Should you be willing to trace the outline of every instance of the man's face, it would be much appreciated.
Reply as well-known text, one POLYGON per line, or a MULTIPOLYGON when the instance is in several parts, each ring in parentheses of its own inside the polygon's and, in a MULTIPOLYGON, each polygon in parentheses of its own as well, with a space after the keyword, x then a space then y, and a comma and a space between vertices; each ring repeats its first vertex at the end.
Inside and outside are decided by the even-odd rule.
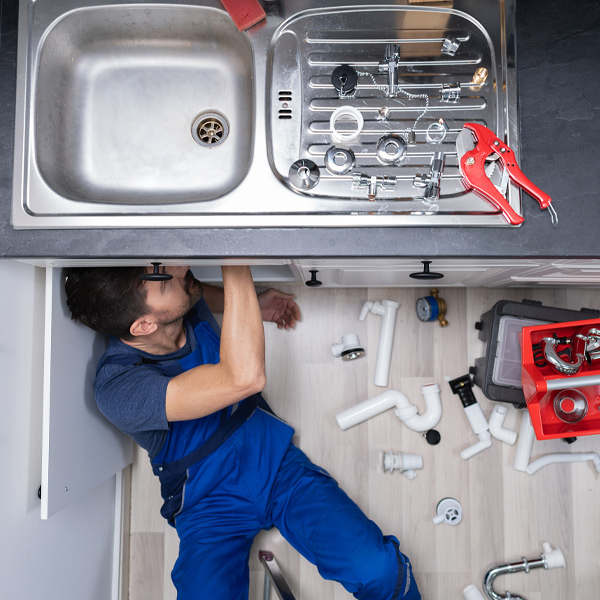
MULTIPOLYGON (((172 279, 160 282, 146 281, 144 285, 147 294, 146 300, 152 314, 160 325, 168 325, 176 322, 181 319, 189 312, 202 296, 202 288, 200 283, 194 279, 188 266, 168 267, 161 268, 166 273, 172 275, 172 279)), ((150 266, 147 271, 153 272, 150 266)))

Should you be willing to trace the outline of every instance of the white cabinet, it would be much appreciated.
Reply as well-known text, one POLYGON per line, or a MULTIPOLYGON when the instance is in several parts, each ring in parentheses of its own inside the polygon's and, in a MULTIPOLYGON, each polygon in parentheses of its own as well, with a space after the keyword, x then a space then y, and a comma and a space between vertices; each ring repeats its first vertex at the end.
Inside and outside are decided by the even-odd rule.
POLYGON ((541 261, 518 259, 501 260, 483 259, 431 259, 430 272, 438 272, 445 276, 440 279, 415 279, 410 277, 410 273, 423 272, 424 263, 418 259, 303 259, 293 262, 292 267, 303 282, 311 281, 312 271, 317 271, 315 277, 326 287, 401 287, 500 286, 512 281, 512 277, 522 272, 528 272, 543 265, 541 261))

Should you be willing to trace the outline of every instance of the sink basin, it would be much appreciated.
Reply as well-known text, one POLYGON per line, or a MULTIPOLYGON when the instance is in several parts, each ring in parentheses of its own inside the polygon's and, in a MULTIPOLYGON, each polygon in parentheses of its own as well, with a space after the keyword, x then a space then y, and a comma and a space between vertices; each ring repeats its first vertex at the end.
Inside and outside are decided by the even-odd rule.
POLYGON ((237 186, 246 174, 251 160, 253 115, 252 50, 247 37, 239 32, 229 17, 221 11, 204 7, 144 5, 86 7, 69 12, 49 29, 41 45, 33 102, 35 106, 34 131, 36 160, 41 176, 54 192, 69 199, 94 203, 159 204, 204 201, 222 196, 237 186))
MULTIPOLYGON (((267 19, 240 33, 219 0, 163 0, 158 4, 141 0, 19 0, 19 17, 12 222, 16 229, 88 228, 508 226, 497 210, 484 200, 464 189, 458 169, 454 142, 465 121, 484 123, 519 154, 513 0, 449 0, 442 5, 408 4, 406 0, 308 0, 264 1, 267 19), (353 68, 359 80, 355 90, 341 95, 333 83, 333 71, 353 68), (361 132, 348 142, 336 143, 334 134, 343 136, 354 126, 345 114, 331 125, 337 109, 362 116, 361 132), (388 46, 397 46, 396 69, 384 71, 388 46), (437 177, 440 199, 424 196, 437 177), (350 170, 344 170, 351 152, 356 159, 350 170), (485 70, 486 76, 476 81, 476 71, 485 70), (435 129, 443 117, 446 130, 435 129), (387 160, 396 152, 401 160, 387 160)), ((521 213, 521 192, 509 183, 506 197, 516 213, 521 213)))

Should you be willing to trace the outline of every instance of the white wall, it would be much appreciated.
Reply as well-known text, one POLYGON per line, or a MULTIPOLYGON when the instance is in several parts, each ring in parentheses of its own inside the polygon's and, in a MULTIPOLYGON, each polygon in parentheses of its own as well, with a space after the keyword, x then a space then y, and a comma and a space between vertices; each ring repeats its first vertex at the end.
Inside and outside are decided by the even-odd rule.
POLYGON ((0 428, 0 580, 2 584, 2 597, 14 600, 30 600, 37 597, 46 600, 106 600, 111 597, 112 553, 114 516, 115 478, 111 479, 84 498, 46 521, 40 520, 40 502, 37 495, 41 475, 42 413, 42 389, 44 272, 40 268, 0 259, 0 407, 1 411, 0 428))

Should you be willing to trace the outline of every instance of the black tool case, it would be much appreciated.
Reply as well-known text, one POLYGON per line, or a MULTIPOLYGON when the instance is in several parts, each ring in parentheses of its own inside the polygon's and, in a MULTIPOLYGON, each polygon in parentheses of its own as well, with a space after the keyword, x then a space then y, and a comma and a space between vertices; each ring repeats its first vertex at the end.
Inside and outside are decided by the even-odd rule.
POLYGON ((542 306, 542 302, 525 299, 521 302, 502 300, 496 303, 491 310, 482 315, 480 320, 474 325, 479 331, 479 339, 486 342, 485 356, 475 360, 475 365, 469 369, 475 383, 489 400, 512 403, 516 408, 524 408, 526 404, 520 381, 521 350, 518 341, 518 333, 522 327, 543 323, 558 323, 583 320, 600 317, 600 310, 583 308, 578 311, 560 308, 542 306))

